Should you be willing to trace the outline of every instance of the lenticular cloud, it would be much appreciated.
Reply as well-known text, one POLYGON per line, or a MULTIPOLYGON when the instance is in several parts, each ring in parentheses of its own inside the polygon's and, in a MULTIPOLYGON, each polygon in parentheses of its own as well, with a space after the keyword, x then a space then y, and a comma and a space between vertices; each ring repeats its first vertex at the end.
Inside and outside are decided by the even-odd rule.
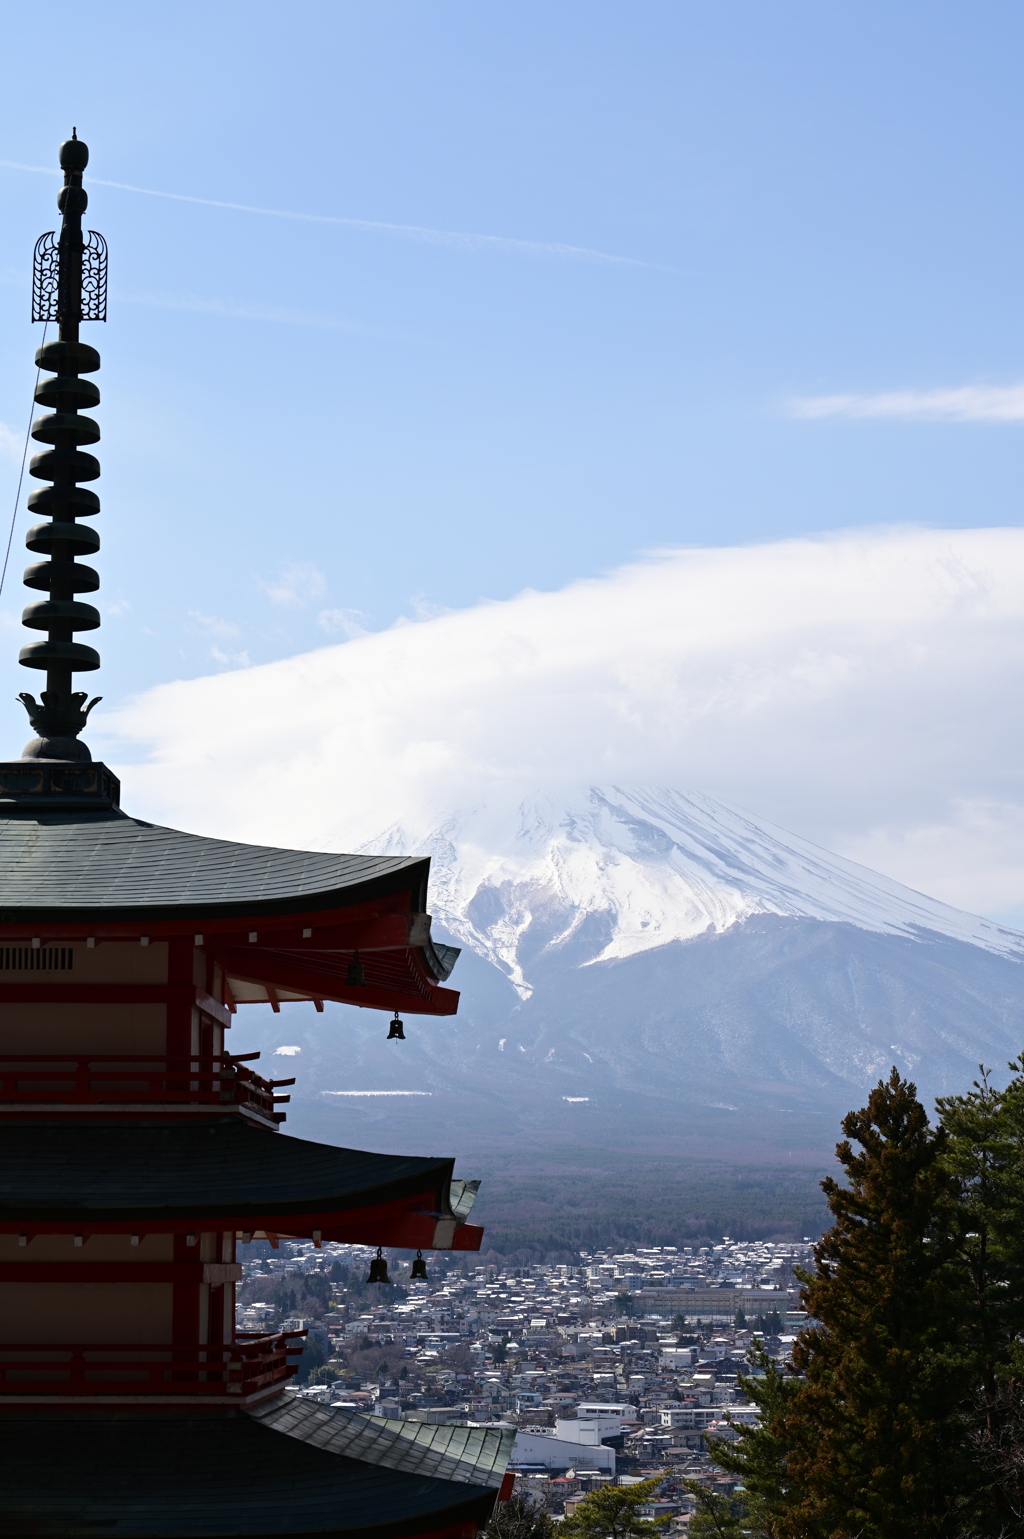
POLYGON ((1024 809, 1018 717, 1024 671, 1024 530, 883 530, 738 548, 667 551, 600 578, 395 627, 275 663, 155 688, 112 723, 122 743, 93 744, 115 762, 128 750, 146 760, 124 773, 126 806, 139 813, 205 833, 306 847, 357 848, 390 824, 493 796, 596 781, 671 786, 723 798, 961 907, 1008 916, 1024 884, 1024 809))

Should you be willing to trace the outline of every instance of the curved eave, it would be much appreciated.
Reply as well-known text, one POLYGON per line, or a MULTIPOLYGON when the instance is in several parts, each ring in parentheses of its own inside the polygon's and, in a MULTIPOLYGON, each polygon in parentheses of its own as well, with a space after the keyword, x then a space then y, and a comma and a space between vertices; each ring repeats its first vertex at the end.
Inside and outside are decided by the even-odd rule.
MULTIPOLYGON (((154 1411, 134 1416, 94 1409, 86 1413, 71 1409, 34 1415, 19 1406, 16 1416, 0 1416, 0 1525, 6 1539, 54 1534, 66 1539, 102 1531, 133 1539, 234 1539, 241 1534, 310 1539, 464 1539, 486 1523, 497 1499, 496 1470, 509 1456, 504 1443, 480 1456, 446 1459, 430 1448, 409 1448, 406 1467, 375 1460, 372 1446, 342 1452, 329 1445, 345 1440, 342 1428, 322 1447, 323 1430, 271 1413, 265 1421, 243 1411, 167 1416, 154 1411)), ((359 1427, 346 1443, 366 1443, 365 1431, 359 1427)))
POLYGON ((223 901, 184 898, 179 902, 118 902, 116 895, 87 902, 30 902, 14 904, 4 900, 4 884, 0 880, 0 924, 20 925, 32 922, 71 925, 93 922, 130 924, 147 923, 190 926, 195 921, 239 921, 335 911, 409 892, 411 910, 424 908, 430 859, 412 859, 394 863, 395 868, 343 886, 286 896, 230 898, 223 901))
POLYGON ((15 813, 0 816, 0 923, 104 921, 161 921, 265 917, 344 908, 408 891, 411 909, 424 909, 429 860, 421 857, 388 857, 295 850, 203 837, 133 819, 121 813, 15 813))
POLYGON ((431 942, 426 902, 430 859, 320 853, 241 844, 185 834, 117 815, 84 817, 0 817, 0 937, 15 943, 63 943, 77 939, 171 941, 196 936, 226 973, 232 1003, 314 1000, 429 1015, 451 1015, 457 1010, 458 994, 438 986, 451 972, 458 950, 431 942), (366 976, 363 985, 349 984, 349 972, 357 950, 366 976))
POLYGON ((515 1438, 514 1429, 421 1423, 370 1415, 342 1407, 329 1407, 281 1393, 246 1411, 254 1420, 300 1441, 384 1467, 457 1482, 484 1486, 496 1491, 502 1486, 515 1438))
POLYGON ((268 948, 216 948, 213 955, 224 971, 233 1000, 236 1004, 269 1002, 273 1005, 296 1000, 328 1000, 360 1007, 388 1010, 399 1007, 415 1014, 450 1015, 457 1012, 459 992, 439 987, 424 947, 358 948, 366 982, 352 986, 346 980, 357 949, 332 953, 268 948))
POLYGON ((434 1219, 457 1219, 450 1201, 454 1160, 368 1153, 246 1126, 239 1117, 225 1117, 198 1125, 166 1122, 62 1122, 0 1123, 0 1221, 3 1225, 56 1224, 181 1220, 265 1228, 288 1232, 289 1220, 316 1219, 343 1224, 346 1214, 367 1217, 422 1213, 434 1219))

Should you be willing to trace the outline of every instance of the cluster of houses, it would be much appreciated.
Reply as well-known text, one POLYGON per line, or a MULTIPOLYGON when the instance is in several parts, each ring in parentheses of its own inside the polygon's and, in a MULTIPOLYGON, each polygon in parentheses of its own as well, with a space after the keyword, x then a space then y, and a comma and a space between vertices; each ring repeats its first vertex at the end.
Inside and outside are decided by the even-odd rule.
POLYGON ((810 1262, 810 1244, 723 1241, 716 1244, 584 1255, 579 1265, 540 1264, 516 1267, 474 1258, 432 1260, 430 1281, 411 1281, 393 1261, 390 1272, 400 1286, 373 1289, 343 1284, 340 1277, 365 1278, 371 1253, 358 1247, 283 1244, 282 1253, 245 1263, 249 1294, 264 1293, 279 1275, 335 1277, 321 1309, 285 1322, 271 1322, 272 1304, 255 1302, 240 1311, 240 1325, 299 1323, 310 1330, 320 1365, 294 1393, 328 1403, 359 1406, 390 1418, 516 1427, 512 1467, 555 1514, 569 1512, 582 1494, 607 1481, 631 1482, 668 1470, 657 1506, 685 1523, 689 1502, 678 1481, 697 1479, 727 1491, 731 1484, 708 1457, 705 1435, 726 1436, 757 1415, 739 1384, 753 1340, 760 1339, 774 1356, 784 1357, 803 1322, 793 1269, 810 1262), (376 1355, 369 1348, 380 1348, 378 1370, 357 1379, 349 1366, 354 1355, 365 1366, 376 1355))

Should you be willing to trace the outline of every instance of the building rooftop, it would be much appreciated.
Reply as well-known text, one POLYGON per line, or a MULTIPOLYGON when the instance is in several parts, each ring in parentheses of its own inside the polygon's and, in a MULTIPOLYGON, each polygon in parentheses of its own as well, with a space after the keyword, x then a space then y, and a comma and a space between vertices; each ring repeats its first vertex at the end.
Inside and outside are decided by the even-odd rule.
POLYGON ((250 1126, 240 1118, 230 1117, 200 1123, 104 1121, 100 1122, 46 1121, 0 1123, 0 1220, 10 1223, 116 1223, 175 1222, 251 1221, 253 1228, 270 1227, 271 1216, 281 1221, 280 1233, 301 1232, 303 1215, 336 1215, 367 1208, 393 1204, 400 1215, 404 1199, 427 1195, 431 1221, 440 1216, 465 1217, 475 1193, 475 1183, 452 1182, 453 1159, 376 1154, 316 1143, 250 1126))
POLYGON ((48 812, 0 805, 0 923, 27 919, 150 919, 259 913, 285 914, 309 909, 345 906, 408 890, 414 894, 413 909, 424 910, 429 860, 289 850, 202 837, 131 818, 115 810, 48 812))
POLYGON ((388 1539, 487 1521, 503 1473, 513 1433, 445 1427, 416 1428, 421 1437, 389 1435, 391 1423, 282 1396, 253 1413, 134 1415, 121 1411, 48 1411, 44 1420, 23 1409, 3 1421, 0 1442, 0 1526, 6 1534, 75 1536, 109 1531, 128 1539, 169 1539, 173 1536, 275 1535, 388 1539))

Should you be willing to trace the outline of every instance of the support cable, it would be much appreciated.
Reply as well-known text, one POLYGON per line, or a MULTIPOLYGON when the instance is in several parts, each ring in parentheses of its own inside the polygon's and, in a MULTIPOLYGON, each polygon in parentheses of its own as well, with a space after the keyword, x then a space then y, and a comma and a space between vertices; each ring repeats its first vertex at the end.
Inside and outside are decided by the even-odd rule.
MULTIPOLYGON (((2 569, 0 573, 0 595, 2 595, 12 544, 30 440, 35 404, 35 395, 41 376, 41 365, 37 370, 32 396, 32 405, 30 410, 13 509, 2 569)), ((46 334, 48 323, 43 328, 41 347, 45 345, 46 334)))

